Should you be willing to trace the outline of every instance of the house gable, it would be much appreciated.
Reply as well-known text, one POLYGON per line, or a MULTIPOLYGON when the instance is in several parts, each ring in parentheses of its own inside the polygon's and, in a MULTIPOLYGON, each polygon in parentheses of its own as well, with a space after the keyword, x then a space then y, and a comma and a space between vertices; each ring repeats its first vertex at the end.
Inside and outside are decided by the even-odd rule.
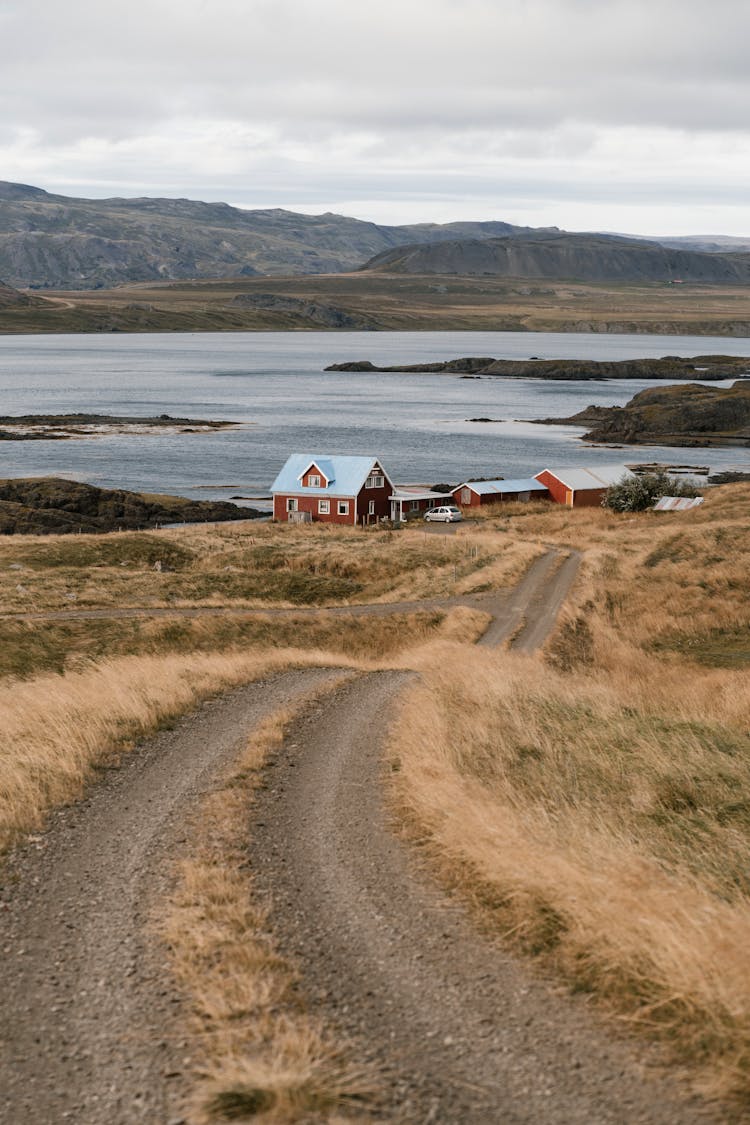
POLYGON ((335 471, 329 460, 321 458, 316 461, 311 461, 307 467, 300 473, 297 479, 303 488, 327 488, 335 483, 335 471))

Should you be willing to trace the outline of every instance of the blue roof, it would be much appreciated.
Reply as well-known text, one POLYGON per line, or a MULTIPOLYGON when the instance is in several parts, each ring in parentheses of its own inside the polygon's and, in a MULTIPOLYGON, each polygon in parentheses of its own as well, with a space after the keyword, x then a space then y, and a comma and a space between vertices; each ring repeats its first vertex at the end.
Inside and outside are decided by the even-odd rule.
POLYGON ((479 495, 527 492, 534 491, 547 491, 547 487, 534 478, 523 479, 482 481, 470 481, 458 487, 468 487, 479 495))
POLYGON ((297 453, 290 456, 271 486, 271 492, 318 496, 328 494, 338 496, 354 496, 358 494, 375 465, 379 465, 389 484, 391 483, 380 460, 374 457, 297 453), (322 484, 320 488, 302 487, 301 478, 314 463, 328 480, 328 486, 322 484))

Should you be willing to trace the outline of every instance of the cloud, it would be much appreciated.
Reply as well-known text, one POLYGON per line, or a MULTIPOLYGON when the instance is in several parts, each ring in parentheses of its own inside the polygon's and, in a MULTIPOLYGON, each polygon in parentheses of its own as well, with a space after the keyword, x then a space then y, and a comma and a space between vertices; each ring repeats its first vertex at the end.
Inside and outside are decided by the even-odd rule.
POLYGON ((465 191, 467 200, 513 199, 513 184, 522 182, 550 197, 587 199, 595 188, 611 197, 668 200, 669 193, 692 192, 705 206, 729 184, 747 183, 750 166, 750 74, 745 57, 750 31, 750 7, 742 0, 714 0, 708 19, 704 0, 391 0, 372 5, 359 0, 134 0, 122 9, 83 0, 52 6, 48 0, 7 1, 0 10, 0 58, 6 90, 0 148, 6 178, 42 177, 42 186, 79 185, 84 195, 101 189, 227 198, 328 199, 423 193, 426 201, 465 191))

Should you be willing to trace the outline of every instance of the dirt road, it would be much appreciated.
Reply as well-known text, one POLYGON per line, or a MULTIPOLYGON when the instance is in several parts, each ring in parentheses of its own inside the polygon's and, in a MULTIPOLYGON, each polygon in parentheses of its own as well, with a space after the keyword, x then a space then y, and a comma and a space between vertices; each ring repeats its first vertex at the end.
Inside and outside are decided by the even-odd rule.
POLYGON ((700 1104, 681 1095, 675 1084, 646 1070, 631 1047, 608 1034, 585 1004, 574 1002, 532 977, 523 965, 478 936, 462 905, 443 894, 389 827, 382 801, 382 729, 405 678, 403 674, 381 672, 345 685, 295 723, 259 797, 251 833, 251 859, 256 878, 272 903, 272 920, 282 948, 302 969, 304 991, 328 1022, 354 1041, 357 1060, 368 1060, 384 1080, 377 1116, 404 1123, 438 1122, 453 1125, 596 1125, 600 1123, 678 1125, 721 1120, 700 1104))
MULTIPOLYGON (((692 1122, 713 1120, 699 1104, 681 1099, 670 1083, 642 1073, 631 1049, 611 1040, 586 1010, 535 981, 509 957, 478 938, 460 906, 442 894, 390 830, 381 801, 381 742, 405 675, 386 673, 361 677, 306 710, 271 769, 256 810, 251 859, 271 898, 281 946, 299 960, 306 995, 383 1075, 383 1092, 375 1114, 402 1122, 489 1123, 692 1122)), ((163 953, 145 924, 168 884, 168 868, 184 844, 184 819, 261 719, 336 673, 309 671, 286 674, 212 701, 135 752, 96 786, 86 800, 55 815, 48 831, 16 852, 0 874, 0 947, 3 953, 3 987, 0 993, 0 1119, 16 1125, 44 1125, 67 1121, 82 1125, 165 1125, 180 1120, 177 1107, 191 1067, 190 1050, 175 1018, 177 998, 165 974, 163 953)), ((483 640, 496 644, 512 634, 518 647, 534 647, 556 613, 576 566, 554 552, 536 563, 514 594, 494 599, 498 617, 483 640)))
POLYGON ((173 1109, 178 1089, 184 1086, 190 1050, 174 1020, 177 999, 167 973, 163 949, 147 928, 153 905, 164 895, 171 863, 185 839, 184 818, 227 764, 233 761, 253 727, 267 715, 313 689, 336 673, 313 670, 289 673, 232 692, 206 704, 175 727, 144 744, 91 791, 89 798, 56 814, 47 832, 17 852, 0 872, 0 949, 2 953, 2 987, 0 991, 0 1120, 8 1125, 57 1125, 68 1120, 76 1125, 166 1125, 176 1117, 173 1109))

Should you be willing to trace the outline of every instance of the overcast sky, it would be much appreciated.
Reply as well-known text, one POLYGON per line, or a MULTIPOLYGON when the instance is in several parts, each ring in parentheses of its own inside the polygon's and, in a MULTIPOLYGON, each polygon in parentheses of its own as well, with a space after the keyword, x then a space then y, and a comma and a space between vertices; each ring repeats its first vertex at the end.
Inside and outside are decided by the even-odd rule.
POLYGON ((93 0, 0 0, 0 71, 3 81, 0 127, 0 179, 30 183, 54 192, 85 197, 160 195, 224 201, 245 207, 278 206, 308 212, 332 211, 388 223, 474 219, 651 234, 708 233, 750 235, 750 3, 746 0, 131 0, 120 6, 93 0))

